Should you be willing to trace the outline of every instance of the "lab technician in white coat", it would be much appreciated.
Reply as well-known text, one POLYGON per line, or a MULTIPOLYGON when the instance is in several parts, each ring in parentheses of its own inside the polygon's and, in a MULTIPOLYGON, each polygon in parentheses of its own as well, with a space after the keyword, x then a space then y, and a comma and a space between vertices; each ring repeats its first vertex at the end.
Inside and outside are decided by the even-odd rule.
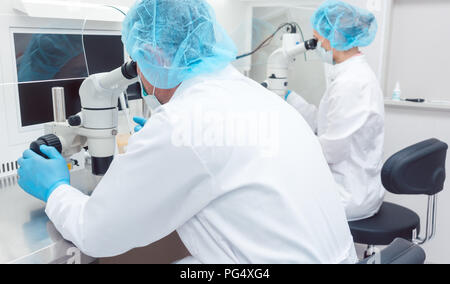
POLYGON ((129 54, 138 64, 144 98, 153 112, 149 121, 139 120, 143 127, 130 139, 127 153, 116 157, 107 173, 89 197, 71 186, 66 164, 55 148, 44 147, 40 148, 50 159, 44 159, 28 149, 20 160, 19 183, 25 191, 46 202, 46 213, 64 237, 90 256, 103 257, 119 255, 137 247, 146 246, 163 238, 176 230, 192 256, 182 261, 189 263, 356 263, 354 245, 332 175, 322 154, 320 145, 308 125, 297 112, 277 96, 241 74, 229 64, 236 56, 236 49, 230 38, 217 23, 211 7, 203 0, 141 0, 134 5, 125 19, 123 27, 123 41, 129 54), (256 134, 247 140, 241 135, 256 134), (228 123, 237 125, 234 130, 228 123), (246 128, 248 120, 252 127, 246 128))
POLYGON ((300 96, 293 92, 287 92, 286 101, 300 112, 316 133, 326 159, 339 186, 339 192, 345 208, 348 221, 354 221, 369 218, 378 212, 383 202, 385 191, 381 182, 381 175, 384 139, 384 108, 383 95, 377 78, 359 47, 367 46, 373 42, 377 31, 377 24, 374 15, 368 11, 357 8, 341 1, 326 1, 319 8, 312 17, 312 23, 314 30, 314 35, 319 41, 318 51, 325 62, 332 65, 329 79, 330 83, 318 108, 308 103, 300 96))

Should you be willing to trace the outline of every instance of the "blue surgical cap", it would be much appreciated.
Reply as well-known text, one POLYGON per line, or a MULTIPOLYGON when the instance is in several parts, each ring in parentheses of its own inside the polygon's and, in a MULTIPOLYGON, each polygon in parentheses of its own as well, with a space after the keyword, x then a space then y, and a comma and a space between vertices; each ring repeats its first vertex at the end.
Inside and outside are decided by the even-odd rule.
POLYGON ((344 51, 348 50, 354 47, 362 47, 370 45, 375 38, 378 28, 375 16, 369 11, 355 7, 341 1, 329 0, 322 4, 313 16, 311 20, 313 28, 322 36, 329 40, 331 44, 331 46, 337 50, 344 51))
POLYGON ((139 0, 131 9, 123 23, 122 40, 128 53, 137 63, 144 77, 154 86, 161 89, 168 89, 173 88, 186 80, 202 74, 214 72, 224 68, 236 58, 237 50, 234 43, 222 27, 218 24, 212 7, 203 0, 139 0))

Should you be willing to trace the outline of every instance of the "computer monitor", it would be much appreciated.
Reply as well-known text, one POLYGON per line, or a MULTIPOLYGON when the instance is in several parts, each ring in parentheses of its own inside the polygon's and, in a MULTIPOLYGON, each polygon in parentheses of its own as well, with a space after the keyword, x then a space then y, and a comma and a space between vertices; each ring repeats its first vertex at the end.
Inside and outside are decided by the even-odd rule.
MULTIPOLYGON (((92 74, 111 71, 120 66, 124 63, 124 50, 120 35, 112 35, 37 33, 14 33, 13 38, 16 58, 21 126, 24 127, 51 122, 53 118, 52 95, 51 91, 53 87, 63 87, 65 91, 66 113, 69 117, 81 111, 79 93, 79 89, 84 79, 92 74)), ((140 86, 132 86, 128 91, 129 99, 139 99, 140 86)))

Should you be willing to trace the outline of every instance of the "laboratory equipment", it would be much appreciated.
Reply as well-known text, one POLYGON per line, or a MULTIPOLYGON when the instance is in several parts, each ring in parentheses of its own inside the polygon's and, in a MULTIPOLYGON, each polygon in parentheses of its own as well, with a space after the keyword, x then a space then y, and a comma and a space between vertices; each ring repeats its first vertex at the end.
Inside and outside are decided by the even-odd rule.
POLYGON ((61 33, 31 31, 29 32, 14 32, 13 36, 17 70, 18 86, 18 94, 20 110, 20 117, 21 127, 34 126, 52 121, 52 114, 51 109, 52 105, 51 88, 56 87, 63 87, 65 91, 66 111, 69 116, 78 113, 81 109, 78 91, 84 79, 91 73, 107 72, 124 63, 124 51, 120 36, 116 35, 88 34, 90 35, 70 34, 68 30, 61 33), (72 49, 70 53, 61 50, 72 49), (85 62, 84 53, 86 53, 87 62, 85 62))
POLYGON ((138 82, 137 67, 136 62, 130 61, 111 72, 95 74, 88 77, 83 83, 80 88, 81 112, 70 117, 67 121, 61 122, 55 121, 44 125, 46 135, 41 137, 32 143, 30 148, 40 155, 44 156, 40 151, 38 146, 43 145, 52 146, 58 149, 64 157, 68 158, 82 151, 85 146, 88 150, 91 157, 92 174, 101 176, 105 174, 113 160, 116 148, 116 136, 118 133, 118 110, 117 103, 119 98, 126 90, 131 85, 138 82))
POLYGON ((288 76, 290 65, 295 62, 297 56, 301 55, 310 50, 315 50, 317 47, 317 39, 311 39, 304 42, 302 41, 301 34, 297 33, 293 29, 291 33, 287 33, 283 35, 283 42, 282 47, 273 52, 270 56, 267 65, 267 80, 262 83, 263 86, 276 93, 284 98, 288 90, 289 82, 288 76))
POLYGON ((60 87, 55 87, 53 88, 52 89, 52 95, 53 107, 54 121, 57 122, 63 122, 66 120, 65 99, 64 88, 60 87))

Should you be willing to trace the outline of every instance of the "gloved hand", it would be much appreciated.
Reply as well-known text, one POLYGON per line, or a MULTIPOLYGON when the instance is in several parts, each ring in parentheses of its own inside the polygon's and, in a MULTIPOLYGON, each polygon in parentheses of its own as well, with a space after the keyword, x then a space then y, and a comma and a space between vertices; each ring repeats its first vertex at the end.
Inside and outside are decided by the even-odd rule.
POLYGON ((19 186, 27 193, 45 202, 47 202, 53 191, 59 186, 65 184, 70 184, 70 173, 66 161, 58 151, 53 147, 42 145, 40 149, 42 153, 50 158, 46 159, 31 150, 27 150, 23 153, 23 157, 18 160, 20 167, 18 171, 19 179, 19 186))
POLYGON ((139 132, 145 125, 147 121, 145 118, 139 117, 135 117, 134 116, 133 121, 138 124, 135 128, 135 132, 139 132))
POLYGON ((289 96, 292 92, 291 90, 288 90, 284 98, 285 101, 287 101, 289 96))

